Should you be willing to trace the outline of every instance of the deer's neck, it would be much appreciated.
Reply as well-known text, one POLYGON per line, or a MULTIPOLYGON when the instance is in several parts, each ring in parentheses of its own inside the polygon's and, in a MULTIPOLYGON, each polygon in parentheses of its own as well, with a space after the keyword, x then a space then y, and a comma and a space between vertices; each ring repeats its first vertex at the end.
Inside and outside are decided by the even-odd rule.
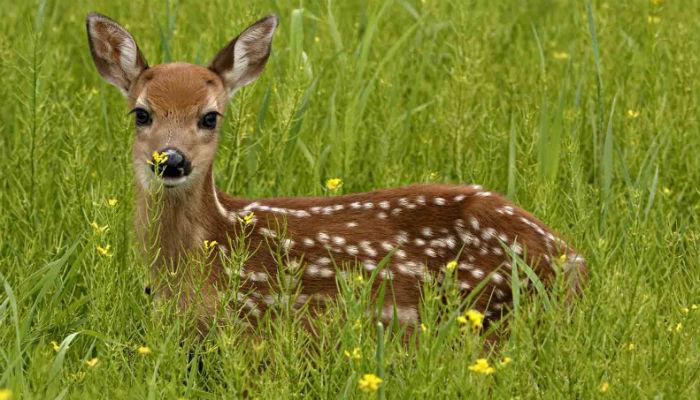
POLYGON ((224 216, 219 210, 220 204, 217 198, 211 166, 205 175, 197 184, 190 187, 171 191, 167 189, 158 197, 152 197, 144 191, 140 191, 137 209, 137 228, 140 232, 146 254, 159 254, 156 264, 176 264, 187 253, 192 250, 203 246, 205 240, 219 240, 229 225, 224 216))

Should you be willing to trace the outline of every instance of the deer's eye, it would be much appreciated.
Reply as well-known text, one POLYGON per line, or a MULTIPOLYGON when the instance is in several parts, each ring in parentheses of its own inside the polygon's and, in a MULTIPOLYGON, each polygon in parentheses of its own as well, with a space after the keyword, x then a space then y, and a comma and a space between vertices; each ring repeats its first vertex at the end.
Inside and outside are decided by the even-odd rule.
POLYGON ((198 124, 199 127, 203 129, 212 130, 216 128, 217 121, 219 113, 215 112, 210 112, 206 114, 200 119, 200 120, 198 124))
POLYGON ((149 126, 152 121, 151 116, 149 112, 142 108, 134 108, 133 112, 135 116, 135 122, 136 126, 149 126))

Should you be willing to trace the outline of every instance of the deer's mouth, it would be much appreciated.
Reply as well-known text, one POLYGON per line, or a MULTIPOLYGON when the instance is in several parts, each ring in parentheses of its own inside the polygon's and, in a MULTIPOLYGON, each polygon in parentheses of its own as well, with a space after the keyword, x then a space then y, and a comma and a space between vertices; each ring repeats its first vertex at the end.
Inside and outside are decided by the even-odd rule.
POLYGON ((179 186, 183 184, 187 181, 188 177, 188 175, 182 175, 184 176, 170 177, 162 176, 161 178, 163 182, 164 187, 169 188, 173 188, 179 186))

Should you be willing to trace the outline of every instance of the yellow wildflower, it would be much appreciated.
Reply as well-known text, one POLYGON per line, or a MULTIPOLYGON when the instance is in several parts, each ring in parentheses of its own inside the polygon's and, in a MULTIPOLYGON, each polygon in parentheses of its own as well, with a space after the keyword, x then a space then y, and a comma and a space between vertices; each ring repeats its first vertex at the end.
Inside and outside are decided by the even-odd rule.
POLYGON ((348 359, 353 360, 360 360, 361 358, 361 349, 360 347, 356 347, 351 351, 346 350, 345 349, 344 354, 348 359))
POLYGON ((446 264, 446 268, 448 272, 451 272, 455 270, 457 266, 457 263, 454 259, 446 264))
POLYGON ((138 347, 137 351, 139 354, 144 356, 149 354, 151 353, 151 349, 149 347, 145 346, 142 346, 138 347))
POLYGON ((239 219, 243 224, 247 226, 248 225, 255 222, 255 216, 253 212, 251 212, 247 214, 242 218, 239 218, 239 219))
POLYGON ((432 171, 434 172, 430 172, 428 177, 430 181, 434 181, 438 180, 440 176, 438 172, 436 171, 432 171))
POLYGON ((472 309, 471 309, 467 311, 466 316, 469 320, 473 329, 476 330, 480 329, 483 327, 483 323, 484 315, 480 312, 476 310, 472 309))
POLYGON ((209 240, 205 240, 204 242, 204 246, 206 250, 210 250, 214 248, 218 245, 218 242, 214 240, 210 241, 209 240))
POLYGON ((54 351, 57 352, 60 350, 60 345, 55 341, 51 341, 50 343, 54 351))
POLYGON ((374 374, 364 374, 362 378, 359 380, 358 385, 361 390, 367 392, 373 392, 377 391, 379 387, 383 380, 374 374))
POLYGON ((107 202, 108 206, 112 207, 116 207, 118 203, 118 200, 115 198, 109 198, 111 199, 107 199, 107 202))
POLYGON ((151 160, 147 161, 148 164, 155 165, 160 165, 164 163, 168 160, 168 155, 164 152, 160 152, 154 151, 152 154, 152 162, 151 160))
POLYGON ((628 118, 633 119, 638 118, 640 114, 640 111, 636 111, 636 110, 629 109, 627 112, 627 114, 628 118))
POLYGON ((662 190, 664 195, 668 195, 667 196, 671 194, 672 192, 670 188, 666 187, 665 186, 662 190))
POLYGON ((461 315, 457 317, 457 322, 463 325, 466 325, 468 322, 467 318, 465 316, 461 315))
POLYGON ((97 357, 93 358, 89 360, 86 360, 85 363, 87 365, 90 367, 94 367, 98 362, 99 361, 97 357))
POLYGON ((690 308, 686 307, 682 307, 684 308, 681 308, 682 313, 685 314, 689 314, 690 310, 690 308))
POLYGON ((630 351, 636 350, 635 349, 636 347, 634 343, 629 343, 627 346, 627 350, 630 351))
POLYGON ((504 367, 511 363, 512 362, 512 358, 506 356, 500 361, 499 365, 500 367, 504 367))
POLYGON ((314 39, 315 42, 318 43, 320 42, 320 38, 317 36, 315 36, 314 39))
POLYGON ((566 60, 570 58, 570 55, 566 52, 554 52, 553 54, 553 58, 557 60, 566 60))
POLYGON ((365 280, 363 275, 362 274, 358 274, 355 278, 355 281, 359 283, 363 283, 364 281, 365 280))
POLYGON ((421 325, 420 325, 422 333, 426 333, 428 332, 428 328, 425 324, 421 323, 421 325))
POLYGON ((111 255, 110 251, 111 245, 107 244, 107 245, 103 247, 98 245, 96 247, 97 252, 102 256, 109 257, 111 257, 111 255))
POLYGON ((0 400, 12 400, 13 398, 13 392, 9 389, 0 389, 0 400))
POLYGON ((659 16, 655 16, 651 15, 649 16, 648 17, 648 23, 651 24, 656 24, 660 23, 661 19, 659 16))
POLYGON ((96 233, 100 234, 104 232, 105 232, 109 225, 99 226, 94 220, 90 225, 96 233))
POLYGON ((691 304, 690 309, 692 310, 696 310, 700 307, 696 304, 691 304))
POLYGON ((654 6, 658 6, 661 5, 662 1, 663 0, 651 0, 651 4, 654 6))
POLYGON ((325 186, 328 190, 335 191, 341 188, 343 184, 342 180, 339 178, 331 178, 326 181, 325 186))
POLYGON ((489 365, 488 360, 484 358, 478 358, 474 364, 468 367, 469 370, 476 373, 487 375, 494 373, 495 369, 489 365))
POLYGON ((358 319, 354 322, 353 327, 354 330, 358 330, 362 329, 362 323, 360 319, 358 319))
POLYGON ((607 393, 609 389, 610 384, 606 381, 604 381, 601 385, 599 389, 600 392, 603 393, 607 393))

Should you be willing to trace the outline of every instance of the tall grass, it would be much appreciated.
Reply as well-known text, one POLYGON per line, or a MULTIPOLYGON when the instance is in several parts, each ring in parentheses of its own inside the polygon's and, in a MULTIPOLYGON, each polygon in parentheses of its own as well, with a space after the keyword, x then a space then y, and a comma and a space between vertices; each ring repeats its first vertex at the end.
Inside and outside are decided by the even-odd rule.
MULTIPOLYGON (((700 303, 700 141, 698 121, 699 11, 683 2, 645 0, 616 2, 370 0, 366 1, 236 2, 217 0, 205 2, 67 2, 3 2, 0 29, 0 157, 4 169, 0 185, 0 385, 19 398, 358 398, 376 396, 388 398, 697 398, 700 394, 700 311, 690 306, 700 303), (345 281, 337 306, 313 322, 316 334, 311 336, 298 316, 280 308, 251 336, 235 321, 203 343, 184 342, 189 322, 157 309, 143 292, 148 265, 136 252, 132 227, 131 124, 119 92, 101 81, 88 55, 83 17, 93 9, 119 20, 134 34, 150 64, 173 60, 206 61, 248 24, 273 11, 282 19, 268 67, 258 82, 238 94, 226 115, 216 167, 217 184, 228 192, 243 196, 322 195, 325 178, 340 177, 345 193, 418 182, 479 183, 510 196, 559 231, 586 256, 592 273, 584 297, 568 308, 556 292, 550 296, 519 294, 516 309, 503 328, 508 332, 494 351, 484 352, 484 337, 456 323, 457 307, 440 305, 426 288, 420 342, 407 341, 396 325, 378 328, 365 312, 372 307, 366 285, 345 281), (486 377, 467 369, 483 356, 495 366, 505 355, 514 361, 486 377), (368 395, 358 390, 358 380, 367 372, 383 377, 379 392, 368 395), (149 346, 151 354, 139 354, 139 346, 149 346), (358 347, 360 359, 346 357, 358 347)), ((528 267, 515 262, 515 275, 526 276, 528 267)))

